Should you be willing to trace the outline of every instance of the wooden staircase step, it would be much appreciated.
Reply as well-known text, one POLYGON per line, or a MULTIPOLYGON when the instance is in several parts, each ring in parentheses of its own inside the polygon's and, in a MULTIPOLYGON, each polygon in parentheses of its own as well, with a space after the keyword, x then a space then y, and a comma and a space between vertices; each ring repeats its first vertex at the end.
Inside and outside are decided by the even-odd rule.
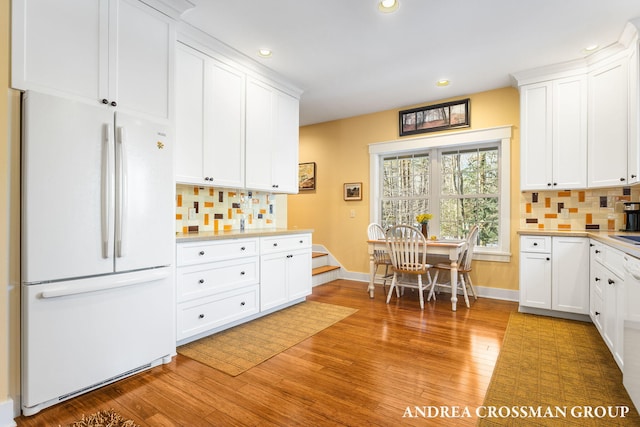
POLYGON ((328 256, 328 254, 323 252, 312 252, 312 258, 322 257, 324 256, 328 256))
POLYGON ((339 266, 335 266, 325 265, 327 266, 322 266, 314 268, 312 271, 312 275, 316 275, 336 270, 341 268, 339 266))

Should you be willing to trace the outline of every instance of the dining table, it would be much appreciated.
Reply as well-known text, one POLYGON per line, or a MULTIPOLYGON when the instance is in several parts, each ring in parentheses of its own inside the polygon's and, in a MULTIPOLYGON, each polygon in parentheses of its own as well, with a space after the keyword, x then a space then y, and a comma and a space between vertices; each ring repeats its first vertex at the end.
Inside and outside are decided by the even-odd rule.
MULTIPOLYGON (((458 265, 458 260, 460 255, 466 248, 466 240, 449 239, 427 240, 427 244, 424 248, 424 252, 428 255, 441 255, 448 256, 451 263, 450 279, 451 281, 451 297, 452 311, 456 311, 458 298, 457 297, 458 265)), ((367 289, 371 298, 374 298, 375 290, 374 280, 375 282, 376 266, 374 260, 374 251, 379 250, 388 251, 386 240, 367 240, 370 265, 370 274, 368 287, 367 289)))

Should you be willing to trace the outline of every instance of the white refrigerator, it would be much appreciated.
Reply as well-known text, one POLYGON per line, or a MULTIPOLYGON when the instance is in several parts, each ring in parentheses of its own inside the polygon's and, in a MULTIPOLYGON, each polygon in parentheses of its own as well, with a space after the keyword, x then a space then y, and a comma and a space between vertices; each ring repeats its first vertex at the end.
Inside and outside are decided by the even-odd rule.
POLYGON ((46 407, 150 367, 169 362, 175 351, 173 264, 174 254, 174 211, 173 146, 168 127, 124 114, 108 106, 92 105, 34 92, 26 92, 23 97, 22 180, 22 412, 31 415, 46 407))

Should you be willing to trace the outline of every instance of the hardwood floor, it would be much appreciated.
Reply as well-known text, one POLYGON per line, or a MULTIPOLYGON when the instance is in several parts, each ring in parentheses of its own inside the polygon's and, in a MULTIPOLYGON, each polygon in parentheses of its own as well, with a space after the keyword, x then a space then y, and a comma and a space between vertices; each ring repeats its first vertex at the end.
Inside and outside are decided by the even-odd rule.
POLYGON ((503 338, 510 312, 517 310, 517 303, 480 298, 468 310, 462 302, 454 313, 446 297, 425 304, 424 312, 420 310, 417 296, 408 290, 405 296, 387 305, 379 287, 373 300, 367 296, 366 283, 338 280, 314 288, 311 300, 358 308, 357 313, 236 377, 232 377, 180 355, 171 362, 46 409, 33 416, 16 418, 18 426, 65 426, 91 413, 111 408, 142 426, 302 426, 475 425, 476 418, 445 418, 403 417, 407 408, 430 406, 467 407, 472 412, 482 403, 503 338))

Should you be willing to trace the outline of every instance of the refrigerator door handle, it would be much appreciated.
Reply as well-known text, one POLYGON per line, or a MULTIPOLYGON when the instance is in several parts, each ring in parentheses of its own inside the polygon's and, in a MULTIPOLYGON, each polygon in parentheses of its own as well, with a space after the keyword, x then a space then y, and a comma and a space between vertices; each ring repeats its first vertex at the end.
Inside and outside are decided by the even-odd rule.
POLYGON ((127 177, 126 140, 126 129, 123 127, 117 127, 117 154, 118 162, 116 168, 116 190, 117 194, 116 233, 116 257, 123 257, 125 252, 124 249, 123 235, 125 235, 126 218, 127 186, 127 177))
POLYGON ((82 286, 64 287, 43 291, 41 294, 41 298, 46 299, 63 297, 76 295, 125 287, 148 283, 164 279, 169 276, 169 271, 165 269, 148 273, 143 276, 117 280, 115 281, 82 286))
POLYGON ((102 167, 101 174, 101 230, 102 252, 102 257, 106 259, 110 257, 109 242, 110 244, 110 213, 113 211, 112 206, 112 178, 113 174, 112 170, 113 136, 113 127, 106 123, 103 127, 102 167))

